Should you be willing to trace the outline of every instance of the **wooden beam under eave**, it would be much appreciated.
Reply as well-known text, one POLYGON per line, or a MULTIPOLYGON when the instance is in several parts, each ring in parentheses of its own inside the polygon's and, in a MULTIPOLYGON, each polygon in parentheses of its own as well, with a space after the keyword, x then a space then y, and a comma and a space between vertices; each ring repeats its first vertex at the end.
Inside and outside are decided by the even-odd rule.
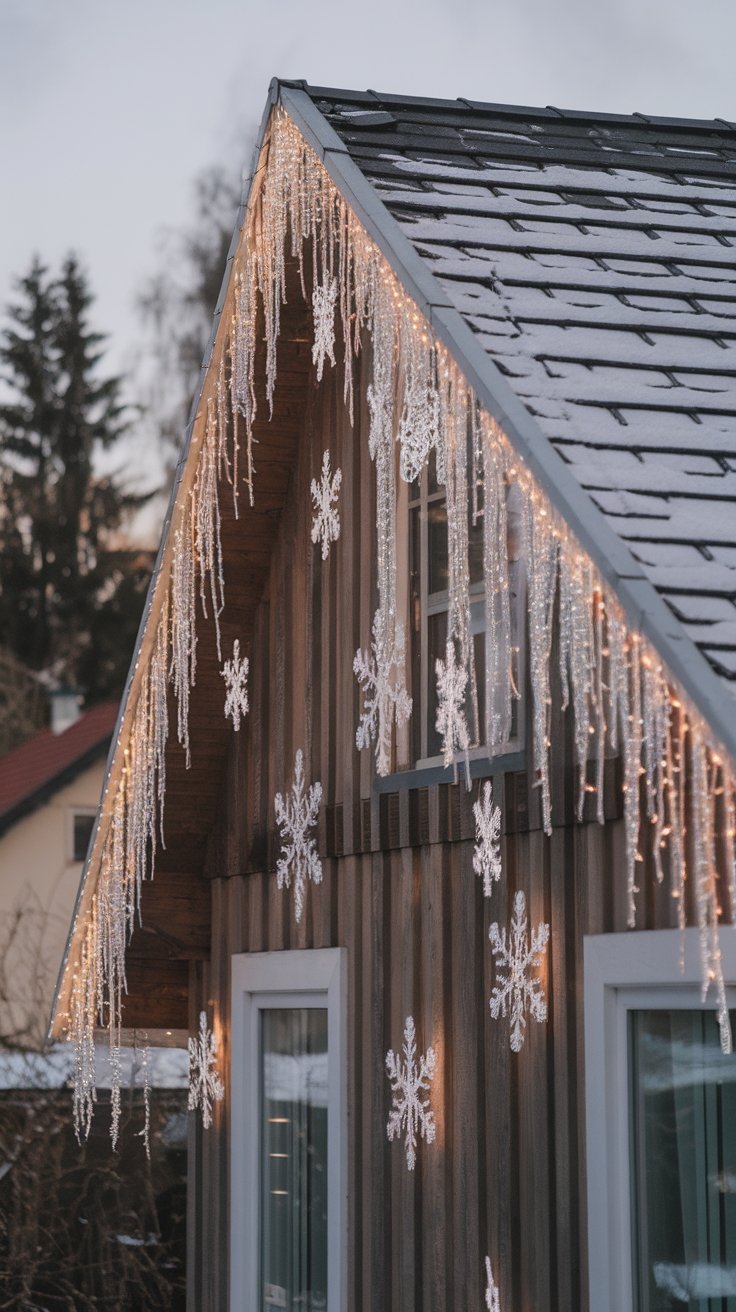
POLYGON ((122 1007, 122 1024, 124 1028, 147 1031, 159 1029, 164 1030, 189 1030, 189 962, 185 960, 172 960, 161 958, 155 963, 131 957, 126 963, 127 992, 124 996, 122 1007))
POLYGON ((141 924, 134 930, 126 955, 126 960, 136 958, 147 961, 160 957, 183 960, 201 960, 209 958, 211 935, 211 883, 195 874, 158 870, 153 879, 143 882, 141 899, 141 924))

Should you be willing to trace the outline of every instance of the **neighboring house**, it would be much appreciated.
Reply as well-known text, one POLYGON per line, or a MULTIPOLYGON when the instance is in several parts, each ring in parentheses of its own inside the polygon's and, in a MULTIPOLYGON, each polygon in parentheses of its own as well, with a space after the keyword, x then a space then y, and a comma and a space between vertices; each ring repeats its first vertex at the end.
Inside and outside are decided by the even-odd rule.
POLYGON ((736 125, 384 96, 273 82, 182 458, 58 988, 52 1030, 77 1042, 76 1110, 84 1123, 93 1111, 95 1025, 109 1022, 113 1052, 133 1028, 210 1028, 226 1096, 190 1126, 189 1296, 192 1309, 434 1312, 487 1307, 493 1312, 626 1312, 736 1297, 736 1071, 729 1009, 736 980, 736 125))
POLYGON ((45 1039, 54 986, 104 781, 105 763, 118 712, 118 703, 107 703, 80 714, 76 694, 51 694, 51 725, 0 760, 0 1034, 3 1042, 38 1049, 45 1039))

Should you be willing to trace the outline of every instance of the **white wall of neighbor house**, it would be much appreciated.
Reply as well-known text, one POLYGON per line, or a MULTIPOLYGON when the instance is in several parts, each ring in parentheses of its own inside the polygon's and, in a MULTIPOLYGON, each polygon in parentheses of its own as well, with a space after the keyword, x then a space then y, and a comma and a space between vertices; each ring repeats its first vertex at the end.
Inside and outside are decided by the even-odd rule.
POLYGON ((15 1035, 25 1044, 43 1041, 84 862, 74 859, 74 814, 94 815, 100 802, 106 762, 103 758, 84 771, 46 803, 20 820, 0 837, 0 1040, 15 1035))

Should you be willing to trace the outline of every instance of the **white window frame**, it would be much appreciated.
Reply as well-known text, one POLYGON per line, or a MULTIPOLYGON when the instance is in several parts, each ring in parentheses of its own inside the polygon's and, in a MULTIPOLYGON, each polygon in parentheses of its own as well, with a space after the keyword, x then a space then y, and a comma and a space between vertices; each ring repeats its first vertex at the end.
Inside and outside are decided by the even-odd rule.
POLYGON ((327 1312, 345 1312, 347 1305, 347 951, 343 947, 233 955, 232 962, 231 1061, 231 1195, 230 1312, 257 1312, 260 1271, 259 1232, 260 1149, 259 1064, 259 1010, 274 1007, 326 1006, 328 1014, 328 1270, 327 1312))
MULTIPOLYGON (((633 1279, 631 1238, 630 1147, 628 1047, 628 1011, 634 1009, 717 1009, 712 988, 705 1003, 701 999, 701 961, 698 929, 690 928, 684 933, 684 969, 682 965, 683 936, 678 929, 586 936, 584 940, 584 1000, 589 1281, 590 1307, 597 1312, 633 1312, 633 1279)), ((720 931, 723 970, 728 989, 729 1008, 736 1006, 736 928, 722 927, 720 931)))

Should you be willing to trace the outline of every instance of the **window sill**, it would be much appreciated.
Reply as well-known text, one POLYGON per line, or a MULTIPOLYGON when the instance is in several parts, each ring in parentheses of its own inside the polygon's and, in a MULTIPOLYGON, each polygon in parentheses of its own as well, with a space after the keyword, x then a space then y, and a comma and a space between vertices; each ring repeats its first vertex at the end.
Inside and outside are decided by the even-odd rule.
MULTIPOLYGON (((455 768, 429 762, 414 769, 399 771, 389 775, 375 778, 373 784, 373 792, 377 794, 393 793, 401 790, 419 788, 437 784, 455 784, 455 768)), ((523 750, 507 751, 492 758, 483 754, 470 758, 470 779, 485 778, 502 773, 523 771, 526 767, 526 756, 523 750)), ((458 783, 465 780, 464 756, 458 755, 456 762, 458 783)))

